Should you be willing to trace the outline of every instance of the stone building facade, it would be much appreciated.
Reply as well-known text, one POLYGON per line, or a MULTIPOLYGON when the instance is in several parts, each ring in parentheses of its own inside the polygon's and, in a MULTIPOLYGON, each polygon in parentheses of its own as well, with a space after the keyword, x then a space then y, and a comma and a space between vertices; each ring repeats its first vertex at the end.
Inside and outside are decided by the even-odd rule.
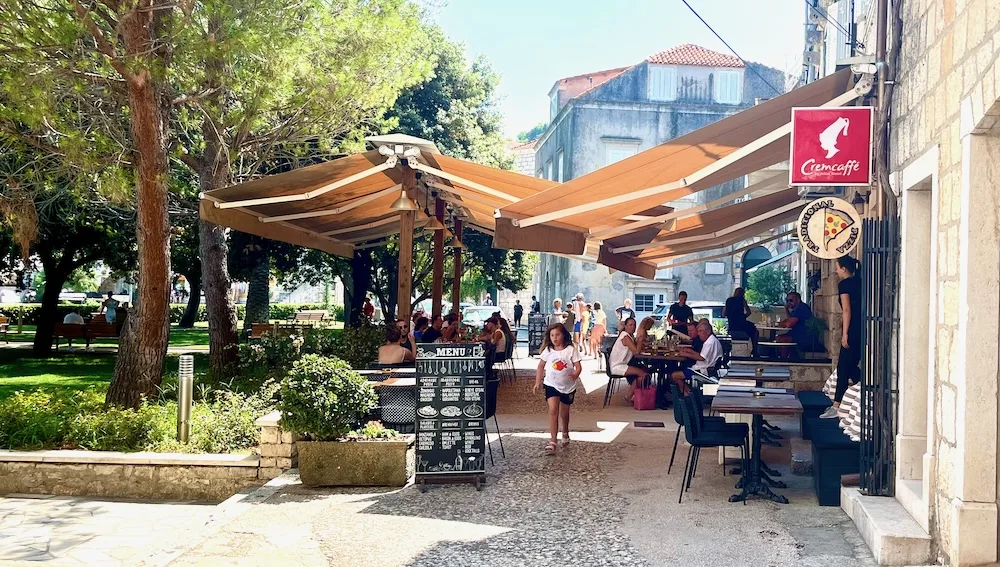
POLYGON ((896 88, 893 98, 890 168, 902 223, 898 431, 896 499, 932 538, 934 552, 940 562, 958 566, 987 564, 998 561, 998 509, 1000 490, 1000 431, 998 427, 998 391, 1000 328, 1000 91, 1000 2, 993 0, 907 0, 901 7, 903 29, 896 88))
MULTIPOLYGON (((693 45, 682 45, 654 55, 633 66, 559 79, 550 92, 550 125, 536 143, 535 175, 563 183, 688 133, 754 105, 760 99, 782 95, 785 81, 783 72, 753 63, 746 67, 740 59, 693 45)), ((674 302, 679 289, 687 290, 692 300, 723 300, 731 294, 734 281, 734 259, 728 258, 663 270, 652 281, 636 277, 589 262, 542 253, 533 289, 547 309, 555 297, 565 298, 582 291, 589 301, 599 301, 612 309, 631 297, 640 314, 648 314, 659 304, 674 302)), ((738 179, 670 204, 676 208, 692 207, 745 188, 746 180, 738 179)))

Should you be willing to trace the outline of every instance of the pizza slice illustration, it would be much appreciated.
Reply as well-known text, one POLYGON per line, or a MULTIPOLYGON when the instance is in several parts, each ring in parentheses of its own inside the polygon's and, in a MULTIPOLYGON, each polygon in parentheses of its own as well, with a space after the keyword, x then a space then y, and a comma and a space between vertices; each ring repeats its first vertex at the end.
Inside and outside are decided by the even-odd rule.
POLYGON ((846 231, 850 226, 854 224, 853 218, 848 213, 835 209, 827 208, 825 211, 824 236, 824 246, 829 249, 830 242, 837 238, 837 236, 846 231))

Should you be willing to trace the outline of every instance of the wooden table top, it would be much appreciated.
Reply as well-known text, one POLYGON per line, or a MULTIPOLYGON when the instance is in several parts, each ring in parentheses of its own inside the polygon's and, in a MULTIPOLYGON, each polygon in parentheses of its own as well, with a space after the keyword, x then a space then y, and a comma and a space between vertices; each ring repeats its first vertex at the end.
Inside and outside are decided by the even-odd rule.
POLYGON ((749 392, 735 392, 723 390, 717 393, 712 402, 711 409, 716 412, 725 413, 784 415, 794 415, 802 413, 803 409, 800 402, 794 394, 768 394, 758 397, 749 392))
POLYGON ((633 356, 636 358, 654 360, 681 361, 688 360, 687 358, 678 354, 656 353, 641 353, 633 356))

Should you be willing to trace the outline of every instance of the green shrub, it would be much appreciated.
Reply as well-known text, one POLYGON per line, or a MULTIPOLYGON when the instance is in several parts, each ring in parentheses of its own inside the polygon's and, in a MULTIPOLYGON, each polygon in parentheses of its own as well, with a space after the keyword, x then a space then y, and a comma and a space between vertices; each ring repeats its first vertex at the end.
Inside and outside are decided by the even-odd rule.
POLYGON ((357 369, 363 369, 377 360, 379 347, 386 342, 386 332, 384 326, 367 323, 357 327, 349 327, 342 330, 332 341, 332 350, 329 354, 338 357, 357 369))
POLYGON ((295 337, 280 337, 269 334, 257 340, 247 343, 241 343, 238 348, 238 361, 239 374, 243 379, 256 380, 261 380, 271 377, 280 378, 288 372, 301 355, 300 348, 302 339, 295 337))
POLYGON ((27 392, 18 391, 14 395, 0 401, 0 449, 36 449, 58 447, 63 445, 72 420, 82 413, 99 411, 104 401, 104 392, 92 388, 87 390, 64 393, 56 393, 39 390, 27 392))
POLYGON ((150 444, 154 430, 154 421, 156 410, 145 404, 138 409, 124 409, 112 407, 102 411, 77 415, 70 423, 67 442, 80 448, 91 450, 114 451, 139 451, 145 449, 150 444))
POLYGON ((351 440, 393 439, 399 436, 396 430, 387 428, 379 421, 369 421, 362 427, 347 434, 346 439, 351 440))
POLYGON ((326 358, 309 353, 296 362, 281 384, 281 400, 278 407, 282 412, 282 423, 284 427, 314 440, 331 440, 343 437, 358 426, 377 404, 377 397, 372 386, 343 360, 326 358))

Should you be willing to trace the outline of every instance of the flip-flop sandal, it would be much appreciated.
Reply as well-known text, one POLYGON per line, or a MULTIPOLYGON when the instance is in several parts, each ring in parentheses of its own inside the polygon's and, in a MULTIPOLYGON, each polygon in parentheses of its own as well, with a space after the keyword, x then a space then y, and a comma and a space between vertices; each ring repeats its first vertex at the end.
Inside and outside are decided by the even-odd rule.
POLYGON ((561 447, 566 447, 569 445, 570 441, 570 439, 568 438, 563 438, 559 443, 561 447))
POLYGON ((556 452, 557 448, 557 444, 554 442, 550 442, 546 445, 545 449, 545 453, 548 455, 554 455, 556 452))

